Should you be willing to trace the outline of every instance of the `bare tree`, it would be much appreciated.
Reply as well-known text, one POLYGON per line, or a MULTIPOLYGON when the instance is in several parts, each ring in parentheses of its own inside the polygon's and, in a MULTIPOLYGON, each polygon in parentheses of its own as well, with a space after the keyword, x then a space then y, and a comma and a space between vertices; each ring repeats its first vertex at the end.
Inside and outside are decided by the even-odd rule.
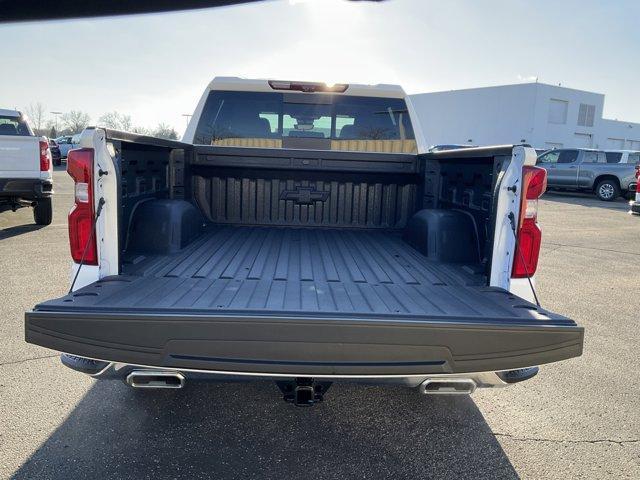
POLYGON ((132 121, 130 115, 122 115, 121 118, 121 130, 126 131, 131 131, 133 128, 132 121))
POLYGON ((62 122, 65 127, 71 134, 75 134, 80 132, 87 127, 90 121, 90 116, 85 112, 73 110, 63 114, 61 118, 62 122))
POLYGON ((25 111, 36 134, 39 135, 43 135, 45 132, 46 113, 46 109, 44 105, 40 102, 35 102, 37 103, 32 103, 26 107, 25 111))
POLYGON ((177 140, 178 138, 178 134, 174 128, 164 123, 160 123, 153 132, 153 136, 161 138, 177 140))
POLYGON ((122 114, 116 111, 112 111, 104 114, 99 118, 98 123, 99 126, 103 126, 107 128, 125 131, 132 131, 133 127, 130 115, 122 114))
POLYGON ((130 131, 133 133, 136 133, 142 135, 151 135, 152 133, 147 128, 139 126, 133 126, 130 131))
POLYGON ((57 138, 59 132, 55 120, 51 118, 49 118, 46 123, 45 128, 46 131, 48 131, 48 134, 47 134, 49 138, 57 138))

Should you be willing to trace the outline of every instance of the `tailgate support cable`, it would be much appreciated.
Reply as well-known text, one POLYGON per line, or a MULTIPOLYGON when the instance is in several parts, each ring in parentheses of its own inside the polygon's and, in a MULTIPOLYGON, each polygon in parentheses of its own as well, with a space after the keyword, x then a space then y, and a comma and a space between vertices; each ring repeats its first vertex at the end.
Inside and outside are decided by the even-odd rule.
POLYGON ((508 216, 511 226, 512 231, 514 235, 516 243, 515 244, 515 251, 519 252, 521 261, 523 266, 525 270, 525 274, 531 289, 535 302, 538 307, 542 307, 539 301, 529 273, 527 267, 524 257, 519 245, 514 213, 510 212, 508 216))
POLYGON ((84 262, 86 254, 95 234, 96 226, 97 221, 102 211, 103 205, 106 203, 103 197, 101 197, 98 203, 97 210, 92 222, 92 226, 90 234, 83 251, 83 253, 79 264, 68 292, 68 294, 71 294, 84 262))

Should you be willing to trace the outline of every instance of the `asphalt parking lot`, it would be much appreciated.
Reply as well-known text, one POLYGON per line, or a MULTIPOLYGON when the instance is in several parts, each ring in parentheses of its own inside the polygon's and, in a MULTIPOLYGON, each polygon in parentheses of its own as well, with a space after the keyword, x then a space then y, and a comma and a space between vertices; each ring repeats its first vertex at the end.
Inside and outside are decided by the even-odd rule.
POLYGON ((638 352, 640 341, 640 218, 628 216, 626 201, 604 204, 591 196, 548 193, 541 202, 539 217, 544 229, 544 242, 537 280, 542 306, 578 320, 586 329, 584 356, 544 368, 533 380, 501 390, 476 392, 472 397, 420 397, 415 391, 396 388, 334 385, 321 405, 306 410, 283 403, 273 383, 201 385, 179 390, 142 394, 118 382, 97 382, 62 366, 56 353, 23 342, 23 312, 39 301, 64 294, 68 288, 69 259, 65 216, 72 201, 72 183, 60 167, 55 173, 54 222, 45 229, 34 226, 30 209, 0 214, 0 477, 21 479, 194 478, 526 478, 640 478, 640 362, 638 352))

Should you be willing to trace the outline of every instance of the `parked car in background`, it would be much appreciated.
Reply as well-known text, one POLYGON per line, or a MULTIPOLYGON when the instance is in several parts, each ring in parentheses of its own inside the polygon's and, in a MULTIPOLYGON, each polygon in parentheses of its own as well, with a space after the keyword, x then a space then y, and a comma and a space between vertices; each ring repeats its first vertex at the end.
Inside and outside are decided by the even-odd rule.
POLYGON ((599 199, 605 201, 612 201, 622 195, 626 195, 630 191, 635 191, 636 187, 635 165, 631 163, 607 163, 606 151, 587 149, 556 149, 545 152, 538 157, 537 165, 548 171, 548 189, 562 189, 594 192, 599 199))
POLYGON ((640 151, 630 150, 606 150, 605 152, 607 163, 613 164, 618 163, 630 163, 635 165, 640 164, 640 151))
POLYGON ((49 225, 52 220, 52 197, 53 192, 52 169, 52 157, 47 138, 35 135, 22 114, 18 111, 0 109, 0 206, 9 207, 14 211, 22 207, 33 207, 34 221, 40 225, 49 225))
POLYGON ((51 139, 49 139, 49 146, 51 153, 53 164, 54 166, 58 166, 62 163, 60 150, 55 140, 51 139))
MULTIPOLYGON (((640 165, 640 151, 634 150, 611 150, 609 151, 605 151, 608 163, 616 163, 633 164, 637 166, 640 165)), ((634 189, 630 189, 627 194, 627 198, 630 200, 634 200, 636 195, 636 191, 634 189)))
POLYGON ((76 134, 77 135, 67 135, 56 138, 55 140, 59 147, 61 155, 61 158, 66 159, 69 151, 70 150, 78 147, 79 143, 80 135, 76 134))

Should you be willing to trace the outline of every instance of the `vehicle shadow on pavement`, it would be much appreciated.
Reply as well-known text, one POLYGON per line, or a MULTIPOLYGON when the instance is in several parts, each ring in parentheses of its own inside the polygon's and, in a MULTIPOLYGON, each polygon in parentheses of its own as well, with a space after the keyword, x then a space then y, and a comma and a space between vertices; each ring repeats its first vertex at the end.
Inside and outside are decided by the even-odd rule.
POLYGON ((24 224, 26 225, 21 225, 4 228, 0 228, 0 240, 1 240, 36 231, 46 227, 45 225, 29 224, 24 224))
POLYGON ((471 397, 420 396, 414 389, 340 384, 330 389, 323 403, 311 408, 299 408, 282 401, 278 389, 272 382, 192 385, 183 390, 135 391, 116 381, 96 383, 64 422, 14 475, 12 479, 149 478, 321 478, 326 479, 373 478, 519 478, 471 397))

